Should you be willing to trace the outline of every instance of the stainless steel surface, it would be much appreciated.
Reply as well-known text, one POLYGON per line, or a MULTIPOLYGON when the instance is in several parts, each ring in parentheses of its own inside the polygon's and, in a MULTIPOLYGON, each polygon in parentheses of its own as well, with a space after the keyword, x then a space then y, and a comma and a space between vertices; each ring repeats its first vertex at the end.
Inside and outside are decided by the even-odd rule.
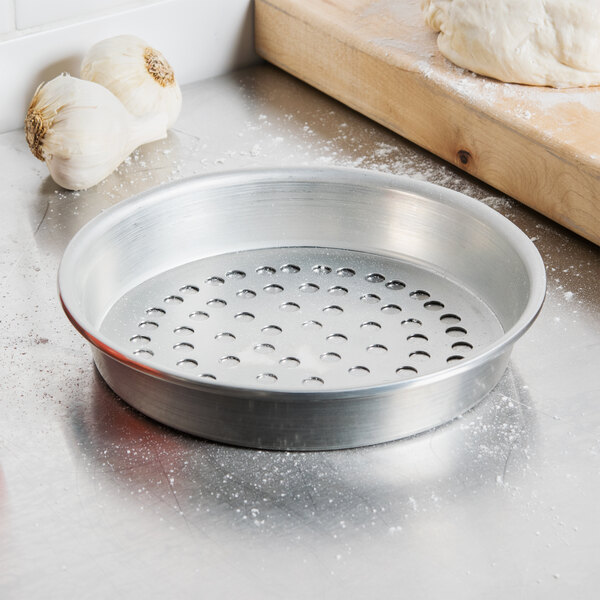
POLYGON ((533 243, 507 219, 472 198, 430 184, 356 169, 286 169, 244 171, 195 178, 153 190, 114 207, 89 223, 66 248, 58 278, 61 301, 74 325, 96 348, 96 363, 102 376, 119 396, 147 415, 182 430, 214 440, 267 449, 321 450, 369 445, 408 436, 448 421, 474 405, 498 382, 514 341, 529 327, 541 307, 545 291, 545 268, 533 243))
POLYGON ((21 131, 0 136, 2 234, 0 240, 2 319, 0 398, 0 593, 3 599, 141 597, 343 598, 423 597, 490 598, 595 598, 600 580, 596 562, 600 547, 600 408, 600 250, 490 188, 479 183, 346 108, 270 67, 262 66, 185 88, 183 115, 168 139, 144 148, 104 183, 85 193, 65 193, 51 183, 43 166, 29 154, 21 131), (56 269, 66 245, 78 229, 109 206, 160 183, 190 175, 240 167, 302 164, 355 166, 417 177, 463 192, 499 210, 534 240, 547 266, 548 288, 544 306, 533 326, 513 348, 508 369, 496 388, 476 407, 448 425, 402 441, 354 450, 308 453, 265 452, 225 446, 178 433, 144 417, 116 398, 92 367, 88 345, 70 325, 56 299, 56 269))

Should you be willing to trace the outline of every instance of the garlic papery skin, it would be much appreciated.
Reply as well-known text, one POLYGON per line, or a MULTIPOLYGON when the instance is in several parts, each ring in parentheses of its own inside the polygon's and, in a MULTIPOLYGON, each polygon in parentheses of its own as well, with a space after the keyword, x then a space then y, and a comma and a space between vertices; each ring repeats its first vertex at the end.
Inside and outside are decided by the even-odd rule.
POLYGON ((38 87, 30 104, 25 121, 26 138, 32 152, 38 159, 45 161, 53 180, 65 189, 76 190, 88 189, 105 178, 135 149, 140 145, 166 137, 166 114, 158 114, 142 118, 131 115, 117 98, 101 85, 63 74, 38 87))
POLYGON ((173 70, 163 55, 138 37, 130 35, 122 35, 103 40, 92 47, 84 57, 81 67, 81 78, 101 84, 115 94, 132 114, 139 116, 161 112, 168 114, 168 129, 174 124, 181 110, 182 97, 173 70))

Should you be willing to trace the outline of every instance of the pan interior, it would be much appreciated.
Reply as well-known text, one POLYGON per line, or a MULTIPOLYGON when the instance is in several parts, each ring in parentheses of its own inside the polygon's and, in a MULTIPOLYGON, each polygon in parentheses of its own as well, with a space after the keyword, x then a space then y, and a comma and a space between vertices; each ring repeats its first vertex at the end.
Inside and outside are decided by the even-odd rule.
POLYGON ((125 354, 156 369, 194 380, 243 388, 293 391, 354 389, 395 382, 437 372, 475 356, 497 341, 505 333, 497 317, 484 301, 468 289, 439 272, 410 260, 351 250, 317 247, 274 247, 228 253, 199 259, 166 271, 136 286, 114 303, 101 324, 101 332, 125 354))

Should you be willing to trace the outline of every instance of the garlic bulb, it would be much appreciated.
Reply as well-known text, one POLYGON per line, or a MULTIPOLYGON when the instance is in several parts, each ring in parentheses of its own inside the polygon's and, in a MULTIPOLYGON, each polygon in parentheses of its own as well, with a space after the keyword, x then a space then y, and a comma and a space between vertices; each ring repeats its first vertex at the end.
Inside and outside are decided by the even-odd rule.
POLYGON ((137 146, 166 137, 166 114, 159 114, 142 118, 131 115, 114 95, 101 85, 62 74, 48 82, 39 86, 35 93, 28 110, 25 121, 26 138, 32 153, 46 164, 54 181, 65 188, 73 190, 86 189, 105 179, 137 146))
POLYGON ((181 91, 175 79, 173 70, 163 55, 138 37, 130 35, 123 35, 106 39, 94 45, 84 57, 81 68, 81 78, 101 84, 115 94, 132 114, 139 116, 162 112, 168 115, 168 128, 172 126, 181 111, 181 91))

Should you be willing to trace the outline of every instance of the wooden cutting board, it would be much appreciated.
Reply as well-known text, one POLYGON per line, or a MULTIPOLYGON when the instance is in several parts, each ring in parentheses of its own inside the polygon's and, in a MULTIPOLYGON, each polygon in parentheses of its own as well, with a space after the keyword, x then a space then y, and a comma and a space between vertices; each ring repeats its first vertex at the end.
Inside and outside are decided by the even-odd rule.
POLYGON ((560 90, 503 83, 468 72, 453 65, 440 54, 436 45, 436 35, 423 24, 419 0, 255 0, 256 49, 262 57, 371 118, 590 240, 600 245, 600 88, 560 90))

